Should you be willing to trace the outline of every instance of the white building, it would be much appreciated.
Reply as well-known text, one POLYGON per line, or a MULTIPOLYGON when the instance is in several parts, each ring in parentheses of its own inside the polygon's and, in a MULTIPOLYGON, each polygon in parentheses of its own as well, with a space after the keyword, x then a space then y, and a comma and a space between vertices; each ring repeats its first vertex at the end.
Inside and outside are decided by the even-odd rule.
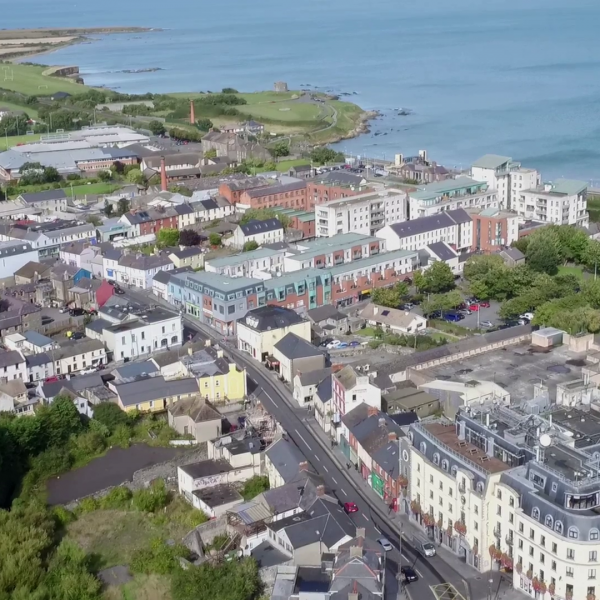
POLYGON ((315 205, 316 236, 321 237, 331 237, 335 235, 353 232, 368 235, 373 235, 384 226, 402 222, 406 220, 406 192, 395 189, 385 189, 378 192, 372 192, 335 200, 315 205))
POLYGON ((213 198, 205 198, 197 200, 196 199, 194 194, 191 199, 191 203, 190 205, 193 210, 194 219, 198 222, 203 222, 212 221, 218 219, 222 219, 235 213, 235 207, 225 198, 221 196, 213 198))
POLYGON ((587 227, 589 223, 589 215, 587 211, 587 184, 582 181, 563 179, 558 179, 552 183, 546 183, 533 188, 521 191, 513 203, 513 209, 522 218, 559 225, 576 225, 582 227, 587 227))
POLYGON ((344 416, 363 403, 374 409, 381 410, 381 390, 370 382, 369 376, 360 372, 347 364, 343 369, 332 375, 332 391, 331 406, 333 413, 333 421, 338 422, 344 416))
POLYGON ((0 243, 0 280, 13 277, 14 273, 30 261, 39 262, 39 253, 37 249, 33 248, 31 243, 25 242, 18 240, 13 240, 0 243))
POLYGON ((205 271, 231 277, 245 277, 265 279, 267 276, 276 275, 283 272, 284 268, 284 257, 286 253, 286 249, 278 250, 267 248, 260 248, 253 251, 243 253, 232 256, 228 256, 205 261, 205 271))
POLYGON ((387 225, 376 233, 377 237, 384 240, 387 250, 419 250, 432 243, 443 242, 453 246, 457 251, 461 253, 470 251, 473 243, 473 223, 471 217, 464 209, 460 208, 391 225, 387 225))
POLYGON ((102 336, 108 350, 112 352, 115 360, 133 359, 147 355, 160 350, 170 349, 182 345, 183 337, 183 324, 181 315, 161 308, 156 308, 147 311, 134 320, 125 321, 119 324, 111 325, 103 330, 102 336))
POLYGON ((23 381, 27 381, 27 371, 25 358, 21 352, 14 350, 6 350, 0 352, 0 383, 6 383, 13 380, 19 379, 23 381))
POLYGON ((484 181, 477 181, 468 177, 462 176, 455 179, 449 179, 421 186, 415 192, 409 192, 409 216, 411 220, 461 208, 465 209, 472 208, 499 208, 499 202, 497 192, 489 187, 488 183, 484 181))
POLYGON ((67 264, 92 271, 90 264, 92 260, 100 253, 100 248, 96 246, 92 246, 89 242, 73 242, 64 245, 60 248, 59 257, 60 259, 67 264))
POLYGON ((283 226, 277 218, 272 218, 262 221, 252 220, 244 225, 239 225, 235 230, 233 236, 233 245, 238 248, 242 248, 246 243, 255 242, 259 245, 276 243, 284 241, 284 231, 283 226))
POLYGON ((447 264, 451 270, 453 274, 458 275, 462 272, 464 266, 464 262, 461 262, 458 255, 454 249, 444 242, 437 242, 426 246, 419 252, 420 263, 423 269, 426 269, 433 265, 436 261, 441 261, 447 264))
POLYGON ((362 318, 366 321, 368 325, 375 327, 381 327, 384 331, 388 331, 399 334, 414 334, 420 331, 424 331, 427 326, 427 319, 421 315, 408 311, 380 306, 370 302, 360 313, 362 318))
POLYGON ((25 356, 26 362, 27 377, 26 381, 33 383, 42 382, 49 377, 54 376, 55 372, 55 366, 50 354, 46 353, 42 353, 38 354, 30 355, 25 356))
POLYGON ((152 255, 147 255, 139 253, 127 253, 119 256, 113 252, 107 252, 103 258, 103 264, 104 278, 143 289, 152 290, 153 280, 154 276, 161 270, 170 271, 174 270, 175 266, 166 254, 161 253, 152 255))
POLYGON ((488 183, 490 189, 497 192, 499 207, 505 209, 515 209, 512 205, 515 199, 522 190, 536 188, 540 183, 540 174, 535 170, 521 167, 520 163, 514 162, 510 157, 488 154, 474 162, 471 169, 471 174, 474 179, 488 183))
POLYGON ((103 365, 107 363, 106 351, 103 342, 95 339, 68 342, 51 352, 55 365, 55 371, 56 375, 69 374, 103 365))

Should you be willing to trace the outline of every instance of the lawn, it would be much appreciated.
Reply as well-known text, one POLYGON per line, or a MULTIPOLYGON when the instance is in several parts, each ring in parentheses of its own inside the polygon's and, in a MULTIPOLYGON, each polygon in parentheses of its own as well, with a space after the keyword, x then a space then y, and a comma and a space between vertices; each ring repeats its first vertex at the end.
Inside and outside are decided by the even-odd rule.
POLYGON ((103 596, 104 600, 168 600, 171 598, 170 589, 170 582, 167 576, 152 575, 148 576, 144 575, 135 575, 132 581, 120 586, 111 586, 106 589, 103 596))
MULTIPOLYGON (((95 195, 109 194, 122 187, 121 185, 109 183, 96 183, 94 184, 73 186, 72 190, 75 196, 83 196, 92 194, 95 195)), ((71 195, 71 187, 65 188, 65 192, 67 195, 71 195)))
POLYGON ((558 266, 558 275, 574 275, 582 280, 584 276, 583 268, 579 266, 558 266))
MULTIPOLYGON (((38 116, 38 111, 34 108, 26 105, 22 105, 11 102, 6 101, 0 96, 0 106, 8 108, 14 111, 22 111, 26 112, 29 117, 36 119, 38 116)), ((0 82, 3 74, 0 69, 0 82)))
POLYGON ((31 96, 39 96, 50 95, 59 91, 63 91, 72 94, 76 94, 83 93, 91 88, 82 84, 78 84, 70 79, 59 77, 47 76, 43 74, 48 68, 47 66, 21 65, 21 64, 12 63, 9 65, 0 64, 0 88, 7 89, 31 96))
POLYGON ((3 151, 8 149, 19 144, 23 144, 28 143, 39 141, 41 135, 37 134, 31 134, 33 135, 5 136, 0 137, 0 150, 3 151))
POLYGON ((356 335, 370 337, 375 337, 376 332, 376 328, 372 327, 366 327, 364 328, 359 330, 355 332, 356 335))

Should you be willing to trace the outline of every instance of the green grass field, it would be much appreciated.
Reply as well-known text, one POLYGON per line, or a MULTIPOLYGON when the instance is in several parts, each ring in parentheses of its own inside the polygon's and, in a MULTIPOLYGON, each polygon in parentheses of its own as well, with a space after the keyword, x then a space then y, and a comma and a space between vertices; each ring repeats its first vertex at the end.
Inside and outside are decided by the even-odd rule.
POLYGON ((0 87, 30 96, 39 96, 50 95, 59 91, 63 91, 72 94, 82 93, 92 88, 76 83, 70 79, 43 75, 43 72, 49 67, 45 66, 24 65, 13 63, 9 65, 4 64, 0 65, 0 87))
POLYGON ((584 275, 583 268, 578 266, 558 266, 558 275, 574 275, 583 280, 584 275))
POLYGON ((0 137, 0 150, 4 151, 17 145, 39 141, 41 135, 37 134, 33 134, 31 135, 9 136, 8 137, 4 136, 0 137))
MULTIPOLYGON (((21 105, 11 102, 5 101, 0 94, 0 107, 5 107, 15 111, 25 111, 29 117, 34 119, 38 117, 38 112, 35 108, 25 105, 21 105)), ((0 80, 3 74, 0 68, 0 80)))
MULTIPOLYGON (((72 190, 75 196, 82 196, 94 194, 94 195, 109 194, 121 187, 120 185, 108 183, 97 183, 95 184, 73 186, 72 190)), ((65 192, 70 196, 71 190, 70 186, 69 188, 65 188, 65 192)))
POLYGON ((600 222, 600 196, 589 196, 587 200, 587 207, 590 217, 590 221, 596 223, 600 222))

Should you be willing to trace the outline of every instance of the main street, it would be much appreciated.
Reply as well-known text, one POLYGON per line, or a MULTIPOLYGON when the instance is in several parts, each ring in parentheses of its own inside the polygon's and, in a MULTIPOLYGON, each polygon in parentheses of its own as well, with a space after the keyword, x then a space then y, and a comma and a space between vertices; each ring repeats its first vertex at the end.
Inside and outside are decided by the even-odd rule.
MULTIPOLYGON (((210 339, 223 345, 227 352, 237 364, 246 368, 250 391, 259 399, 267 411, 272 414, 286 432, 288 437, 302 452, 313 467, 323 478, 329 489, 341 503, 352 502, 357 504, 359 511, 350 515, 358 528, 364 528, 367 536, 374 540, 385 536, 394 546, 394 550, 387 553, 386 586, 386 600, 395 600, 397 591, 396 576, 401 565, 413 566, 419 576, 419 581, 410 584, 409 593, 414 598, 424 599, 435 597, 430 586, 446 582, 453 584, 460 593, 464 593, 465 587, 461 575, 438 557, 426 559, 418 553, 403 534, 399 525, 391 519, 381 502, 369 496, 353 479, 345 464, 340 463, 330 447, 306 422, 307 412, 295 405, 288 389, 275 375, 247 354, 240 351, 215 331, 183 313, 185 328, 196 333, 195 338, 210 339)), ((128 293, 132 298, 147 302, 144 293, 129 288, 128 293)))

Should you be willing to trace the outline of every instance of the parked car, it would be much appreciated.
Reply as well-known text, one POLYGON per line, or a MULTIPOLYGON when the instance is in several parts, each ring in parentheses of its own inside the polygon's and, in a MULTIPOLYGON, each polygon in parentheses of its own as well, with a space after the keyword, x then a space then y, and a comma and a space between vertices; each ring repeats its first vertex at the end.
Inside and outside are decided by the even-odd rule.
POLYGON ((114 289, 116 294, 120 295, 125 294, 124 290, 115 286, 115 288, 114 289))
POLYGON ((463 315, 454 313, 449 313, 443 316, 444 320, 450 322, 458 322, 464 319, 463 315))
POLYGON ((50 317, 46 316, 42 316, 41 321, 42 325, 47 325, 55 321, 54 320, 54 319, 50 317))
POLYGON ((64 306, 60 308, 59 312, 62 314, 68 313, 70 309, 69 308, 68 306, 64 306))
POLYGON ((70 309, 69 314, 72 316, 80 316, 84 314, 86 314, 85 313, 84 309, 80 308, 72 308, 74 309, 70 309))
POLYGON ((342 343, 338 340, 335 339, 328 343, 326 347, 329 349, 337 348, 337 347, 342 343))
POLYGON ((434 311, 424 316, 429 319, 437 319, 441 318, 441 311, 434 311))
POLYGON ((94 373, 96 369, 94 368, 96 367, 90 367, 79 371, 80 376, 81 375, 94 373))
POLYGON ((523 318, 518 320, 518 325, 527 325, 531 322, 527 319, 525 319, 523 318))
POLYGON ((353 502, 348 502, 344 503, 344 509, 347 514, 355 513, 358 512, 358 506, 353 502))
POLYGON ((408 583, 413 582, 418 580, 418 578, 417 574, 413 568, 409 566, 402 566, 401 569, 401 573, 404 577, 405 582, 408 583))
POLYGON ((480 308, 480 305, 478 304, 470 304, 468 308, 470 312, 478 312, 480 308))
POLYGON ((480 326, 484 327, 485 328, 490 328, 494 326, 492 322, 488 320, 485 320, 480 322, 480 326))
POLYGON ((340 342, 336 347, 336 349, 345 348, 346 348, 350 345, 346 342, 340 342))
POLYGON ((393 550, 393 547, 391 543, 387 538, 383 537, 377 540, 378 542, 383 548, 386 552, 389 551, 393 550))
POLYGON ((518 317, 521 319, 525 319, 529 321, 533 320, 534 318, 534 313, 531 312, 527 312, 522 314, 518 317))
POLYGON ((353 342, 352 340, 349 344, 350 347, 356 347, 360 346, 360 342, 359 342, 355 340, 353 342))
POLYGON ((56 376, 52 376, 45 379, 45 383, 50 383, 59 381, 59 378, 56 376))
POLYGON ((81 332, 73 332, 71 336, 70 337, 71 340, 77 340, 82 339, 85 337, 83 333, 81 332))
POLYGON ((485 308, 489 308, 490 306, 490 305, 489 301, 480 301, 479 304, 480 307, 485 308))

